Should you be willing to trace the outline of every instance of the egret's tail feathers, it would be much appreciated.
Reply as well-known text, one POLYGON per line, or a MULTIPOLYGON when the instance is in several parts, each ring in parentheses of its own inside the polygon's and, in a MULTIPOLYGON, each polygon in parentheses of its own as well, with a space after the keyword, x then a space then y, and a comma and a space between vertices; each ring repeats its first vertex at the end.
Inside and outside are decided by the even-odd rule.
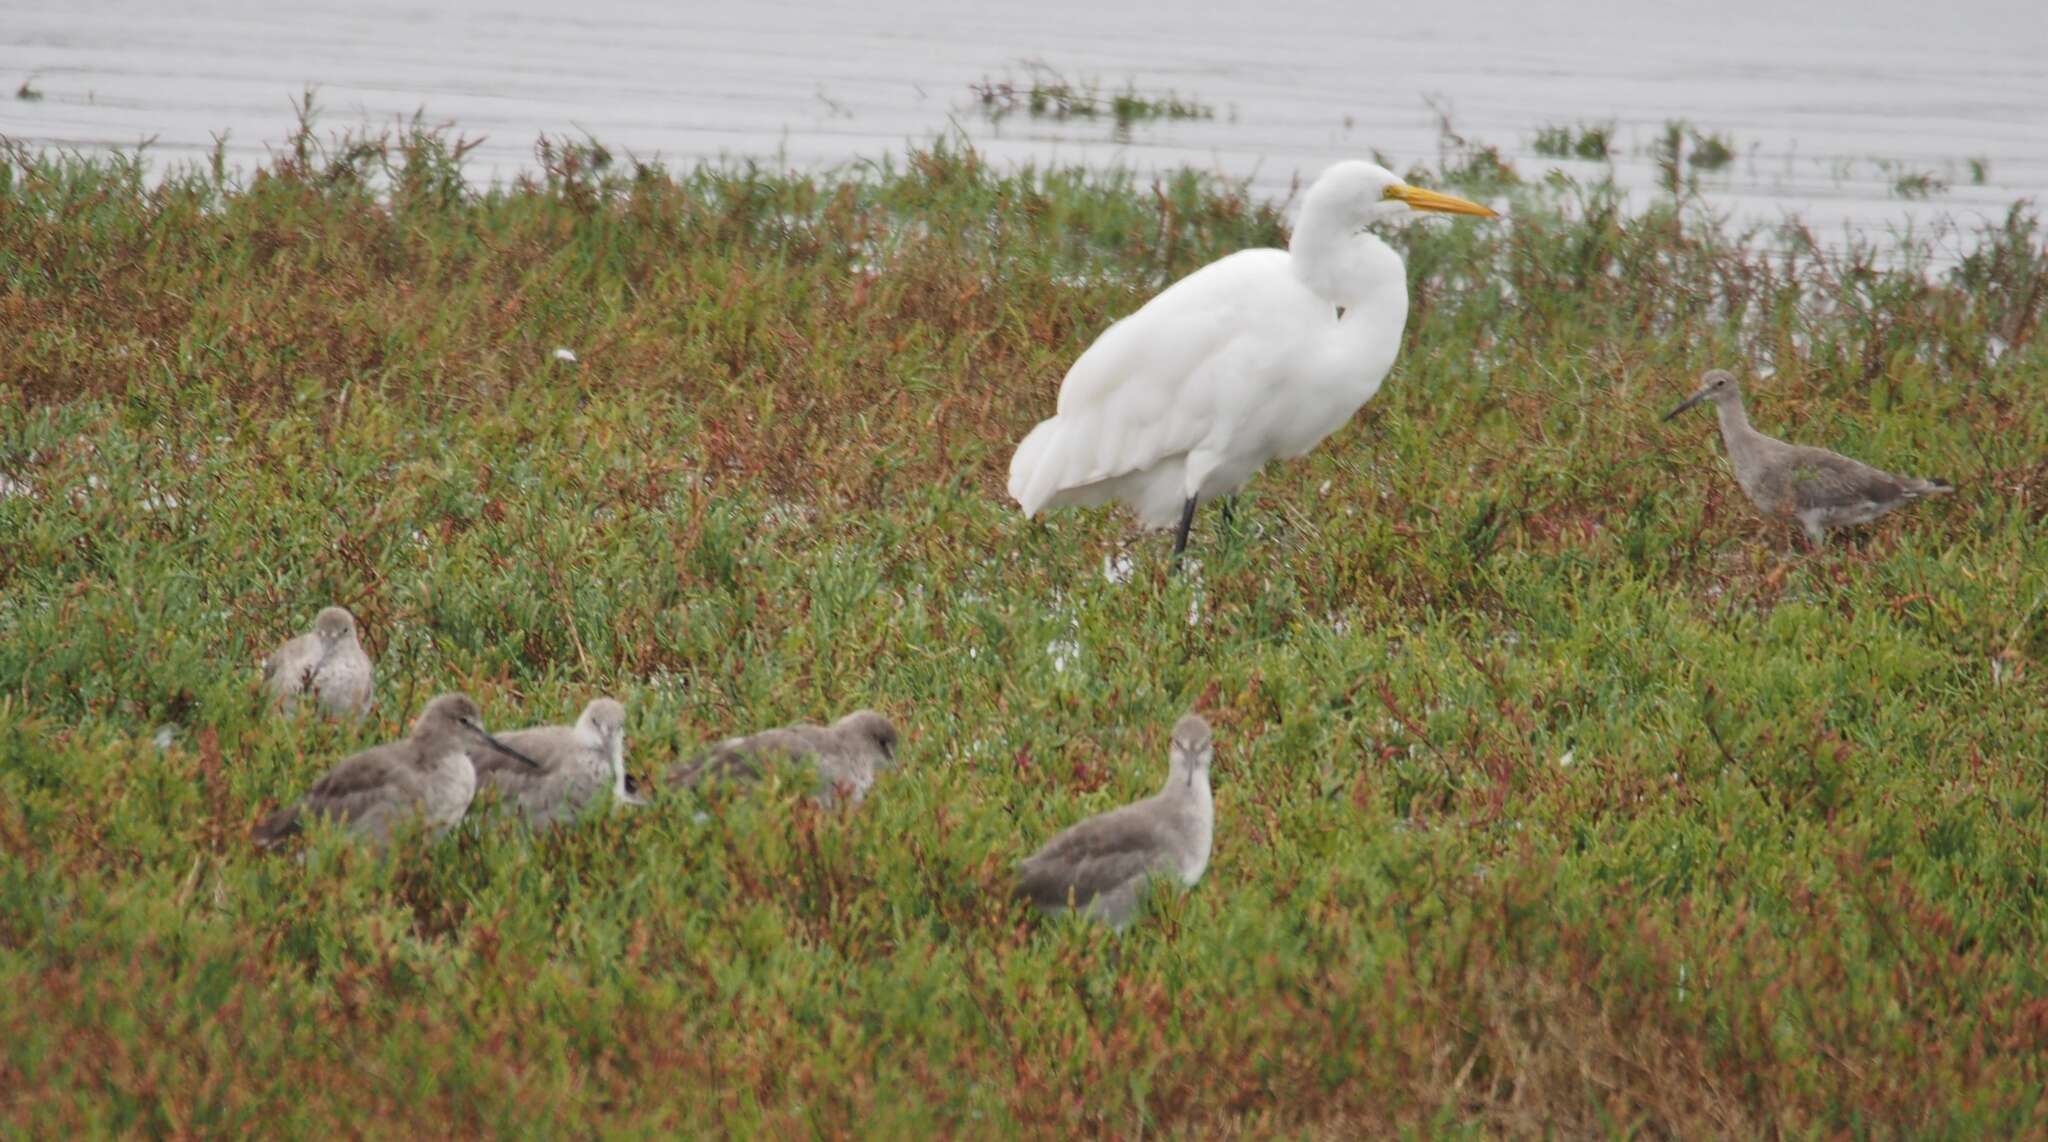
POLYGON ((1050 418, 1036 425, 1019 444, 1013 456, 1009 474, 1008 492, 1020 505, 1028 518, 1037 515, 1054 493, 1058 491, 1060 427, 1056 418, 1050 418))
POLYGON ((1089 427, 1054 417, 1037 425, 1018 446, 1012 461, 1007 489, 1029 517, 1051 508, 1099 506, 1115 502, 1127 505, 1147 528, 1162 529, 1177 525, 1184 501, 1185 455, 1172 453, 1141 467, 1117 464, 1115 455, 1104 455, 1104 448, 1117 443, 1089 427))

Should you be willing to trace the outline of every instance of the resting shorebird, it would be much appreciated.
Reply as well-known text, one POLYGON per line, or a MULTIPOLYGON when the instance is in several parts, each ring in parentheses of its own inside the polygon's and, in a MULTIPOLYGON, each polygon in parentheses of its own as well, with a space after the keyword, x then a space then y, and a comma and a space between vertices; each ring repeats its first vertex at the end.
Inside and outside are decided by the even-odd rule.
POLYGON ((500 751, 494 746, 480 741, 469 744, 468 753, 475 766, 479 787, 497 787, 505 802, 533 826, 547 826, 571 820, 593 801, 639 805, 645 802, 627 791, 624 757, 624 707, 611 697, 591 700, 573 726, 543 726, 497 734, 496 741, 532 759, 538 769, 500 751))
POLYGON ((1739 485, 1750 500, 1766 515, 1797 523, 1815 546, 1823 543, 1826 529, 1861 525, 1910 502, 1954 491, 1948 482, 1893 475, 1828 450, 1789 444, 1758 432, 1750 425, 1737 381, 1728 371, 1716 369, 1702 375, 1702 388, 1663 417, 1666 421, 1707 400, 1715 403, 1721 432, 1739 485))
POLYGON ((300 831, 310 816, 334 819, 355 835, 382 849, 394 833, 404 822, 419 820, 432 835, 444 834, 464 817, 476 789, 476 775, 466 749, 471 739, 486 742, 528 765, 538 765, 531 759, 485 732, 476 703, 463 694, 442 694, 427 704, 407 738, 357 753, 339 763, 298 802, 269 814, 254 830, 254 838, 260 847, 273 848, 300 831))
POLYGON ((311 631, 287 641, 269 656, 262 666, 263 684, 288 714, 295 709, 301 695, 312 694, 323 713, 356 716, 368 712, 373 698, 373 666, 357 638, 355 619, 347 609, 332 605, 319 612, 311 631))
POLYGON ((665 784, 672 786, 693 786, 715 779, 750 781, 760 778, 764 765, 778 758, 813 761, 822 781, 815 800, 830 808, 843 795, 855 806, 861 803, 879 771, 894 767, 898 734, 889 719, 871 710, 861 710, 840 718, 829 727, 800 723, 743 737, 727 738, 699 756, 670 768, 665 784))
POLYGON ((1169 776, 1162 790, 1151 797, 1083 821, 1063 831, 1020 865, 1016 892, 1050 914, 1077 908, 1085 915, 1122 929, 1134 914, 1147 881, 1157 876, 1191 888, 1203 876, 1213 842, 1214 809, 1209 782, 1214 737, 1206 720, 1191 713, 1178 721, 1172 733, 1169 776))

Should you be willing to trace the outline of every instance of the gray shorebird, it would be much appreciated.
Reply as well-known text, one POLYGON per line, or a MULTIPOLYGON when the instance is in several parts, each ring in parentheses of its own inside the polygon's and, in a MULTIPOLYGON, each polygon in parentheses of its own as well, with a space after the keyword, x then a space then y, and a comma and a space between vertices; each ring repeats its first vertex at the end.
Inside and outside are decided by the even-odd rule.
POLYGON ((487 742, 525 764, 538 768, 537 762, 486 733, 476 704, 463 694, 442 694, 428 703, 406 738, 354 754, 338 764, 296 803, 267 815, 252 833, 259 847, 274 848, 302 830, 307 818, 331 818, 359 837, 382 849, 400 825, 416 819, 436 837, 457 824, 467 812, 476 788, 476 775, 467 751, 471 741, 487 742))
POLYGON ((480 793, 487 786, 498 789, 506 805, 516 811, 529 825, 544 827, 572 820, 594 801, 637 805, 645 803, 627 790, 624 756, 624 708, 618 701, 605 697, 590 701, 574 725, 549 725, 497 734, 496 741, 532 759, 538 769, 482 741, 469 743, 468 753, 475 766, 480 793))
POLYGON ((1016 893, 1049 914, 1077 908, 1082 914, 1121 929, 1133 917, 1148 881, 1157 877, 1191 888, 1203 876, 1213 843, 1214 809, 1208 775, 1213 756, 1213 732, 1203 717, 1190 713, 1178 721, 1171 736, 1169 774, 1161 791, 1149 798, 1088 819, 1061 832, 1019 866, 1016 893))
POLYGON ((700 755, 668 769, 666 786, 694 786, 716 779, 756 781, 767 765, 778 759, 807 760, 816 765, 821 785, 814 798, 828 808, 844 797, 859 806, 880 771, 894 767, 898 733, 887 717, 866 708, 842 717, 826 728, 803 722, 746 736, 725 739, 700 755))
POLYGON ((369 710, 373 696, 373 667, 358 639, 354 617, 343 607, 329 606, 318 613, 311 631, 287 641, 268 657, 261 668, 264 687, 290 714, 304 695, 313 695, 321 712, 333 715, 359 716, 369 710))
POLYGON ((1720 429, 1738 483, 1748 498, 1767 516, 1799 524, 1811 543, 1821 545, 1827 529, 1854 526, 1869 522, 1909 502, 1953 492, 1953 486, 1942 480, 1897 476, 1825 449, 1790 444, 1758 432, 1749 422, 1737 381, 1731 373, 1717 369, 1703 374, 1699 390, 1664 416, 1665 422, 1705 401, 1714 402, 1720 429))

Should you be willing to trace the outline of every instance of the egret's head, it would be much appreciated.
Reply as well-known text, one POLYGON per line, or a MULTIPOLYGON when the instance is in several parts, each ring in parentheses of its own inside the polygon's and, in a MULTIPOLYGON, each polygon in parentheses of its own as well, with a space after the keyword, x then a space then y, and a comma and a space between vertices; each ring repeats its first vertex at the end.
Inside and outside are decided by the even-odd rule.
POLYGON ((1712 401, 1718 406, 1732 401, 1740 403, 1740 392, 1734 376, 1726 370, 1716 369, 1701 375, 1701 386, 1693 395, 1669 412, 1663 419, 1667 421, 1705 401, 1712 401))
POLYGON ((331 646, 345 641, 355 635, 356 629, 352 614, 347 609, 337 606, 331 606, 322 610, 316 617, 314 629, 322 642, 331 646))
POLYGON ((1445 213, 1487 218, 1496 217, 1496 212, 1487 207, 1461 198, 1413 186, 1388 170, 1373 163, 1357 160, 1340 162, 1325 170, 1310 188, 1304 200, 1304 211, 1329 209, 1339 212, 1359 226, 1374 222, 1400 219, 1420 213, 1445 213))

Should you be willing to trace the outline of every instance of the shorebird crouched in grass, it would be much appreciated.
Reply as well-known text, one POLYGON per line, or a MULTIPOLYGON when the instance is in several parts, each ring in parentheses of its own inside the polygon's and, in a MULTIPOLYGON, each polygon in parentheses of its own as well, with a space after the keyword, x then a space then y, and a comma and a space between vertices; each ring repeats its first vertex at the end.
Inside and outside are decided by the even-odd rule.
POLYGON ((814 799, 829 809, 843 796, 858 807, 881 771, 894 767, 898 733, 886 716, 864 709, 840 718, 828 727, 801 723, 722 741, 697 757, 669 768, 664 784, 671 787, 696 786, 715 780, 758 781, 766 766, 779 759, 809 761, 816 765, 821 784, 814 799))
POLYGON ((273 812, 256 826, 253 836, 259 847, 274 848, 301 831, 309 818, 329 818, 380 849, 402 825, 415 820, 436 837, 463 819, 475 793, 476 775, 467 751, 472 740, 491 744, 522 763, 539 768, 531 758, 497 740, 485 731, 477 705, 464 694, 441 694, 426 705, 407 738, 357 753, 340 762, 297 803, 273 812))
POLYGON ((573 726, 543 726, 497 734, 496 741, 539 764, 536 768, 482 740, 470 742, 467 749, 476 771, 479 789, 497 788, 506 804, 532 826, 544 827, 572 820, 591 803, 639 805, 645 803, 627 790, 624 756, 624 707, 611 697, 591 700, 573 726))
POLYGON ((1730 372, 1716 369, 1702 375, 1702 388, 1663 417, 1667 421, 1707 400, 1716 405, 1720 429, 1737 481, 1748 498, 1767 516, 1797 523, 1813 545, 1822 545, 1827 529, 1861 525, 1917 500, 1952 492, 1954 487, 1945 481, 1894 475, 1825 449, 1790 444, 1760 433, 1749 422, 1737 382, 1730 372))
POLYGON ((1072 909, 1121 929, 1135 913, 1147 882, 1154 878, 1176 880, 1184 889, 1198 883, 1207 865, 1213 841, 1214 811, 1208 775, 1213 756, 1213 735, 1206 720, 1190 713, 1174 726, 1170 748, 1170 771, 1164 787, 1155 796, 1083 821, 1063 831, 1019 866, 1016 893, 1050 914, 1072 909))
POLYGON ((264 687, 290 714, 304 694, 314 696, 321 712, 333 715, 358 716, 369 711, 373 696, 373 665, 359 642, 353 614, 343 607, 329 606, 318 613, 311 631, 287 641, 268 657, 261 668, 264 687))

